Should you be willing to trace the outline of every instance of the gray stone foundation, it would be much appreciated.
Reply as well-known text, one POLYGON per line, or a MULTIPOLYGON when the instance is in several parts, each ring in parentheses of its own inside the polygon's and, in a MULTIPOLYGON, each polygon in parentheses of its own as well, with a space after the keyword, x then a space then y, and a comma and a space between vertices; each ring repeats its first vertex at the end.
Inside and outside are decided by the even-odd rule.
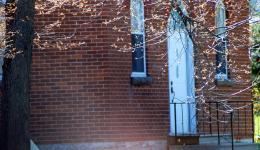
POLYGON ((158 141, 147 141, 129 142, 103 142, 91 143, 65 144, 54 144, 38 145, 40 149, 41 150, 166 150, 167 145, 166 141, 162 140, 158 141))

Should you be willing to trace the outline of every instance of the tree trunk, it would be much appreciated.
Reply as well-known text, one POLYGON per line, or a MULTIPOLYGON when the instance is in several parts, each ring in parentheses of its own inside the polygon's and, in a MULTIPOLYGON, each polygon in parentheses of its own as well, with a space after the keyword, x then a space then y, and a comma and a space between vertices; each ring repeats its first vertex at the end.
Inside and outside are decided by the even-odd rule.
POLYGON ((32 47, 34 31, 33 21, 35 12, 34 11, 34 6, 35 0, 7 0, 6 9, 7 14, 6 29, 6 33, 7 37, 6 42, 7 49, 6 47, 3 69, 3 104, 4 120, 3 147, 0 147, 6 150, 30 150, 30 140, 28 126, 29 128, 29 79, 31 59, 32 47))

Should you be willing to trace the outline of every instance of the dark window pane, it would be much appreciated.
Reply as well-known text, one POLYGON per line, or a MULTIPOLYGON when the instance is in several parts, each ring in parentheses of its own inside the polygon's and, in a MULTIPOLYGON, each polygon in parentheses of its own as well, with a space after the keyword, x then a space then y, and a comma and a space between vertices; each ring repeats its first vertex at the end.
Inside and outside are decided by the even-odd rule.
POLYGON ((216 48, 217 52, 216 53, 216 67, 217 65, 216 72, 218 74, 223 74, 227 75, 227 63, 226 48, 226 41, 224 41, 220 40, 217 45, 216 48))
POLYGON ((132 52, 132 71, 135 72, 144 72, 144 49, 143 45, 144 45, 143 41, 144 37, 143 34, 134 34, 130 35, 132 36, 132 49, 133 47, 132 52))

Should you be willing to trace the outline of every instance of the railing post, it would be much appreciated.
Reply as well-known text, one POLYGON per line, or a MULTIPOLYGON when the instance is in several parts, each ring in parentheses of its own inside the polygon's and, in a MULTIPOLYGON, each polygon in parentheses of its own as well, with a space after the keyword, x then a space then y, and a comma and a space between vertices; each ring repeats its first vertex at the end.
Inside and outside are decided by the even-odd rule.
POLYGON ((176 109, 176 103, 174 103, 174 117, 175 131, 175 136, 177 136, 177 120, 176 115, 177 117, 176 112, 177 112, 176 109))
POLYGON ((253 131, 252 136, 252 142, 254 143, 255 142, 254 139, 254 132, 255 134, 254 127, 254 103, 255 102, 251 101, 251 113, 252 117, 251 115, 252 119, 252 133, 253 131))
POLYGON ((199 112, 198 108, 198 104, 196 103, 194 103, 194 104, 196 111, 195 110, 196 121, 195 119, 196 123, 195 121, 196 127, 196 131, 195 131, 197 135, 198 133, 200 136, 200 129, 199 118, 198 113, 199 115, 198 110, 199 112))
POLYGON ((183 118, 184 120, 183 115, 183 103, 179 104, 181 105, 181 111, 182 115, 181 113, 182 121, 182 135, 184 135, 184 122, 183 118))
MULTIPOLYGON (((238 128, 237 133, 238 131, 237 135, 238 133, 238 137, 240 137, 240 110, 238 108, 237 113, 238 120, 237 118, 238 122, 237 120, 238 124, 238 128)), ((240 106, 239 103, 238 105, 240 106)))
POLYGON ((205 118, 204 113, 205 109, 204 111, 205 108, 203 106, 202 112, 202 116, 203 120, 202 124, 202 128, 204 135, 206 134, 205 131, 204 122, 205 124, 205 118))
POLYGON ((234 150, 234 139, 233 126, 233 109, 230 114, 231 121, 230 119, 231 123, 231 138, 232 142, 231 140, 232 144, 232 150, 234 150))
MULTIPOLYGON (((188 120, 189 118, 188 123, 188 127, 191 132, 189 133, 191 136, 192 132, 192 121, 190 115, 189 116, 188 120)), ((192 110, 191 109, 189 101, 187 104, 188 110, 192 110)), ((191 114, 190 111, 189 113, 191 114)))
MULTIPOLYGON (((246 108, 244 112, 246 112, 244 114, 245 122, 244 129, 245 127, 244 133, 246 137, 247 134, 247 129, 246 131, 247 127, 247 113, 246 108)), ((244 107, 246 104, 247 103, 244 103, 244 107)))
POLYGON ((211 109, 211 102, 209 102, 209 119, 210 127, 209 125, 210 129, 210 133, 212 136, 212 121, 211 116, 212 118, 211 114, 212 116, 211 109))
POLYGON ((218 141, 219 146, 220 144, 220 137, 219 124, 219 105, 217 101, 216 105, 217 113, 217 127, 218 141))

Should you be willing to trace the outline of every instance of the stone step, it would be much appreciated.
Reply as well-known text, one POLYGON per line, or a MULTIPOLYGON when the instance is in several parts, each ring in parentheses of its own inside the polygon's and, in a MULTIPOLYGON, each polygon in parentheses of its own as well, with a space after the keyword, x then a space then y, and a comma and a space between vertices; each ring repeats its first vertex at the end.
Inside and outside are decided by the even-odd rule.
MULTIPOLYGON (((227 145, 227 144, 222 145, 212 144, 201 144, 199 145, 185 145, 187 146, 173 145, 169 146, 168 150, 232 150, 232 148, 231 144, 227 145)), ((244 143, 242 144, 238 143, 240 144, 235 144, 234 146, 234 150, 258 150, 258 145, 256 144, 244 144, 244 143)))
MULTIPOLYGON (((176 145, 172 142, 169 142, 169 139, 180 138, 181 140, 185 140, 184 136, 168 137, 168 141, 169 147, 168 145, 168 150, 212 150, 232 150, 232 139, 230 134, 225 134, 219 135, 220 143, 219 145, 218 142, 218 137, 217 133, 216 135, 210 134, 212 135, 202 135, 199 137, 199 141, 197 145, 191 145, 193 144, 189 143, 189 139, 183 142, 176 145)), ((238 141, 234 139, 234 150, 258 150, 258 145, 253 143, 252 139, 241 139, 238 141)), ((192 137, 194 136, 189 136, 192 137)))
MULTIPOLYGON (((199 141, 200 139, 200 144, 218 144, 218 135, 201 135, 199 141)), ((219 136, 220 140, 219 138, 221 144, 228 144, 232 142, 232 140, 231 135, 227 135, 229 134, 225 135, 221 135, 219 136)))
POLYGON ((30 140, 30 150, 39 150, 39 149, 35 143, 34 144, 33 140, 30 140))
MULTIPOLYGON (((217 135, 205 135, 207 136, 202 135, 201 137, 200 135, 200 144, 218 144, 218 137, 217 135)), ((232 140, 231 135, 225 134, 227 135, 221 135, 219 136, 220 138, 220 144, 231 144, 232 142, 232 140)), ((240 143, 247 144, 252 144, 253 142, 252 138, 247 138, 243 139, 244 138, 237 140, 238 139, 234 139, 234 143, 238 143, 242 144, 240 143)))

